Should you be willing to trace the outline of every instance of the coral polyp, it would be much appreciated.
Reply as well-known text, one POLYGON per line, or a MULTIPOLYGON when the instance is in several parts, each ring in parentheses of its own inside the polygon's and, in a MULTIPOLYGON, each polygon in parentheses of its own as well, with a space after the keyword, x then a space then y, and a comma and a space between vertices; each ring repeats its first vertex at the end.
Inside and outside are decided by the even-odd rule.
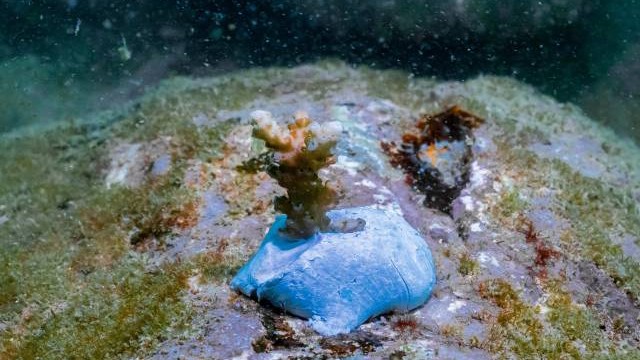
POLYGON ((336 162, 331 152, 337 141, 341 128, 340 124, 336 122, 329 122, 322 125, 313 122, 305 112, 297 112, 294 116, 294 121, 285 128, 277 123, 270 112, 258 110, 251 114, 255 124, 253 136, 264 141, 271 154, 266 167, 267 173, 277 181, 279 185, 287 190, 287 196, 278 196, 275 200, 275 210, 287 215, 286 226, 282 231, 294 238, 307 238, 319 231, 328 230, 330 222, 326 212, 334 206, 336 199, 336 192, 321 179, 318 174, 319 170, 336 162))

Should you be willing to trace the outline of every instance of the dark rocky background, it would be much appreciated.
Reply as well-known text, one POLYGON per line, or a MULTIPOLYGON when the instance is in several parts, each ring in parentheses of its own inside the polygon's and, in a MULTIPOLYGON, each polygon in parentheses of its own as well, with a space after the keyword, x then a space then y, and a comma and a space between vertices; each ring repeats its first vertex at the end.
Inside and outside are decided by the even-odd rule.
POLYGON ((73 119, 89 110, 109 108, 141 93, 145 87, 173 74, 204 75, 255 66, 290 66, 328 57, 337 57, 354 64, 407 70, 418 76, 435 76, 441 79, 466 79, 482 73, 514 76, 561 100, 577 103, 593 116, 624 134, 640 138, 637 113, 640 93, 640 2, 633 0, 610 1, 594 0, 510 1, 484 0, 385 1, 288 0, 264 2, 256 1, 123 1, 71 0, 9 1, 0 1, 0 88, 8 95, 0 103, 0 131, 6 131, 22 125, 73 119), (120 51, 124 38, 131 53, 131 59, 124 59, 120 51))

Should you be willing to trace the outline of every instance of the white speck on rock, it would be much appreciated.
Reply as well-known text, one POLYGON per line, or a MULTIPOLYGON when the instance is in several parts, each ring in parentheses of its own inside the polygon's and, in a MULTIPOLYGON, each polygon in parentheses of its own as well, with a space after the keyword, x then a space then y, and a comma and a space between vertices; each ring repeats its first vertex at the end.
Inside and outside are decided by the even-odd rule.
POLYGON ((544 315, 544 314, 548 313, 550 309, 549 307, 545 305, 549 299, 550 298, 549 294, 542 294, 542 295, 536 302, 536 306, 538 307, 540 314, 544 315))
POLYGON ((486 138, 480 137, 476 137, 475 142, 475 144, 479 150, 483 151, 485 150, 489 147, 489 143, 486 138))
POLYGON ((378 204, 382 204, 388 201, 388 199, 385 195, 379 194, 374 194, 373 197, 376 201, 378 204))
POLYGON ((472 197, 467 195, 460 198, 464 206, 466 211, 471 211, 474 209, 474 205, 472 197))
POLYGON ((386 186, 382 185, 379 189, 380 192, 384 194, 392 196, 394 195, 386 186))
POLYGON ((109 188, 113 185, 122 184, 127 184, 128 176, 131 172, 135 171, 136 168, 139 167, 141 154, 140 155, 141 144, 121 144, 113 152, 108 174, 107 175, 105 181, 107 188, 109 188))
POLYGON ((447 311, 454 313, 458 310, 465 306, 466 306, 466 302, 461 300, 455 300, 448 305, 447 311))
POLYGON ((345 156, 341 155, 339 155, 335 164, 331 165, 334 167, 347 171, 348 175, 355 176, 358 170, 361 168, 362 164, 358 162, 349 160, 349 158, 345 156))
POLYGON ((5 215, 1 216, 0 217, 0 225, 2 225, 7 222, 9 221, 9 217, 5 215))
POLYGON ((433 223, 429 226, 429 230, 438 230, 442 229, 443 230, 448 229, 439 223, 433 223))
MULTIPOLYGON (((381 151, 378 139, 372 137, 364 122, 353 118, 350 113, 349 109, 343 106, 334 106, 332 109, 332 119, 341 123, 343 129, 343 133, 348 135, 344 140, 349 142, 349 149, 357 151, 358 155, 367 165, 372 167, 380 173, 388 173, 388 175, 395 174, 392 177, 400 178, 404 176, 401 171, 395 169, 388 164, 387 158, 381 151)), ((349 170, 347 165, 345 169, 345 164, 339 164, 347 159, 345 156, 338 156, 338 162, 333 165, 348 171, 350 175, 356 174, 354 169, 349 170), (344 158, 341 162, 340 158, 344 158)), ((362 164, 358 163, 358 169, 363 168, 362 164)))
POLYGON ((496 192, 500 192, 502 190, 503 184, 498 181, 494 181, 492 185, 493 190, 496 192))
POLYGON ((189 288, 192 293, 196 293, 200 292, 201 288, 200 284, 199 286, 201 280, 201 276, 199 274, 197 275, 191 276, 188 280, 188 284, 189 288))
POLYGON ((480 232, 482 231, 481 224, 477 222, 472 224, 471 223, 470 230, 472 232, 480 232))
POLYGON ((496 258, 492 255, 488 254, 485 252, 480 252, 478 255, 478 260, 481 264, 482 267, 486 268, 486 264, 489 263, 493 266, 495 267, 499 267, 500 265, 496 258))
POLYGON ((354 185, 367 187, 368 188, 376 188, 376 184, 371 181, 367 179, 364 179, 360 181, 354 183, 354 185))
POLYGON ((374 199, 378 200, 377 196, 382 198, 385 200, 382 202, 377 203, 379 204, 373 205, 374 208, 383 210, 392 213, 396 214, 400 216, 404 216, 402 210, 398 204, 394 202, 390 201, 388 201, 389 199, 379 194, 375 194, 374 199))
POLYGON ((490 173, 490 171, 486 169, 481 168, 475 160, 472 164, 471 169, 470 187, 473 189, 480 188, 478 187, 485 185, 486 179, 490 173))

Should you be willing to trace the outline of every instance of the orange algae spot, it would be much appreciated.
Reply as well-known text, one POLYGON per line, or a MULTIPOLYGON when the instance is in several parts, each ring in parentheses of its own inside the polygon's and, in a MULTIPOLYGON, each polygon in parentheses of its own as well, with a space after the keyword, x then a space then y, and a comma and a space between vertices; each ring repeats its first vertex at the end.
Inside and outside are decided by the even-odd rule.
POLYGON ((413 315, 406 314, 408 315, 403 315, 394 320, 391 324, 392 328, 397 331, 403 333, 417 333, 420 328, 420 323, 418 319, 413 315))
POLYGON ((539 234, 535 229, 532 222, 528 219, 524 219, 524 225, 525 229, 521 230, 525 236, 526 242, 534 245, 536 256, 534 263, 538 270, 533 273, 544 280, 547 276, 547 270, 546 268, 550 260, 556 258, 560 257, 560 253, 551 246, 547 244, 541 239, 539 234))
POLYGON ((166 220, 168 226, 172 227, 176 227, 182 229, 187 229, 192 227, 196 225, 198 220, 199 214, 199 201, 189 201, 178 209, 170 213, 166 220))
POLYGON ((424 155, 419 157, 421 157, 421 158, 425 157, 429 159, 431 163, 431 165, 435 167, 437 163, 439 153, 443 153, 449 150, 445 147, 441 148, 438 148, 435 142, 431 142, 427 148, 427 149, 421 151, 420 155, 424 155))

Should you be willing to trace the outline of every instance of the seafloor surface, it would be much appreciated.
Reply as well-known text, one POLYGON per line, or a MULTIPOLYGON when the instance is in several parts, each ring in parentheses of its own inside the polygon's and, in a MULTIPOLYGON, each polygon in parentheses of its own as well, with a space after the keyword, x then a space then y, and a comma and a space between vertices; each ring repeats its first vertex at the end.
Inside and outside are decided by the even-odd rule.
POLYGON ((0 302, 0 358, 295 358, 338 357, 472 359, 493 358, 638 358, 640 341, 640 148, 590 120, 576 107, 559 103, 512 79, 486 76, 460 83, 411 78, 404 73, 355 69, 337 62, 287 69, 257 69, 209 79, 174 78, 121 109, 88 117, 84 122, 57 129, 4 136, 0 142, 0 302), (250 111, 264 109, 284 120, 300 108, 317 121, 340 121, 345 131, 338 145, 337 162, 322 174, 340 191, 339 208, 368 205, 399 212, 419 231, 433 252, 439 282, 428 304, 409 314, 390 314, 371 320, 352 334, 321 338, 303 321, 231 292, 227 281, 253 253, 274 218, 272 199, 283 191, 266 173, 250 168, 262 149, 251 138, 250 111), (451 215, 426 207, 423 194, 407 184, 407 174, 392 167, 380 141, 399 141, 402 133, 411 129, 420 115, 440 112, 455 104, 485 120, 475 131, 468 183, 451 205, 451 215))

